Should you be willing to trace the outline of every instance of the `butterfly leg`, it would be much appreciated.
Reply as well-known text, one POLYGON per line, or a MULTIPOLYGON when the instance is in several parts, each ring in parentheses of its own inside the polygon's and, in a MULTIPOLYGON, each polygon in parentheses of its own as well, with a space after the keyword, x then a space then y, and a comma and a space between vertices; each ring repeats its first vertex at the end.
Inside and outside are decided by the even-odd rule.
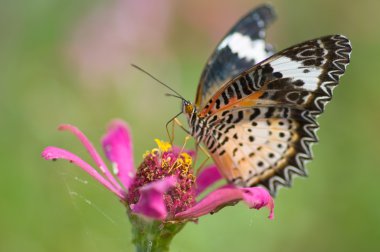
POLYGON ((176 118, 174 118, 174 120, 175 124, 185 131, 187 134, 191 135, 189 130, 188 130, 185 128, 184 127, 182 123, 176 118))
MULTIPOLYGON (((193 166, 194 168, 198 158, 198 149, 200 149, 206 156, 206 158, 201 164, 197 170, 197 176, 201 170, 205 167, 205 165, 207 162, 211 157, 208 152, 200 143, 196 143, 196 148, 195 146, 196 152, 196 154, 194 160, 194 166, 193 166)), ((185 139, 185 143, 182 149, 181 148, 181 153, 186 143, 189 139, 191 135, 189 131, 185 128, 184 127, 182 123, 175 117, 172 119, 173 125, 173 133, 172 131, 173 141, 174 139, 174 126, 176 125, 178 126, 188 134, 185 139)))
POLYGON ((180 112, 172 118, 166 123, 166 130, 170 143, 173 144, 174 138, 174 132, 175 124, 176 124, 182 128, 183 130, 189 134, 189 131, 183 127, 183 126, 177 118, 182 112, 180 112), (169 128, 169 124, 172 124, 171 134, 170 135, 169 128))
POLYGON ((176 118, 178 117, 174 117, 171 121, 173 122, 172 127, 172 139, 170 139, 174 141, 174 128, 176 124, 178 126, 189 135, 191 135, 189 130, 185 128, 181 122, 176 118))
MULTIPOLYGON (((208 153, 206 149, 199 143, 196 143, 195 149, 196 153, 194 160, 194 164, 193 167, 195 167, 195 165, 198 159, 198 149, 200 149, 206 156, 206 158, 201 164, 197 170, 197 174, 202 170, 207 162, 211 157, 208 153)), ((174 129, 174 125, 176 125, 178 126, 188 134, 185 139, 185 144, 189 139, 191 135, 189 131, 185 128, 184 127, 180 121, 175 117, 173 120, 173 129, 174 129)), ((173 131, 173 139, 174 137, 174 130, 173 131)), ((183 150, 182 148, 181 152, 183 150)))
MULTIPOLYGON (((181 154, 185 148, 186 145, 191 136, 189 135, 188 134, 185 138, 185 140, 183 146, 182 146, 180 151, 179 153, 181 154)), ((174 164, 170 167, 169 172, 175 167, 176 163, 175 161, 174 164)))
POLYGON ((206 159, 202 162, 196 172, 196 176, 198 176, 205 166, 205 165, 207 162, 211 157, 208 152, 203 146, 198 143, 196 145, 196 156, 194 162, 194 167, 197 160, 198 154, 198 149, 199 149, 206 155, 206 159))
POLYGON ((174 140, 174 136, 175 124, 173 120, 171 123, 171 132, 169 133, 168 125, 166 125, 166 129, 169 139, 171 145, 173 145, 174 140))

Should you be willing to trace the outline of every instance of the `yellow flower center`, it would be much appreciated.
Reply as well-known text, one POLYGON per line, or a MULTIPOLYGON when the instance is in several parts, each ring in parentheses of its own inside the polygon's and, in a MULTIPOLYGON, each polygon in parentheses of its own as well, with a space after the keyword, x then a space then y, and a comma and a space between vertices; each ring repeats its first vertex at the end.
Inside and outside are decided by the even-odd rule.
POLYGON ((155 139, 155 141, 158 147, 161 151, 162 152, 166 152, 170 149, 171 149, 172 146, 171 145, 169 142, 162 141, 158 139, 155 139))

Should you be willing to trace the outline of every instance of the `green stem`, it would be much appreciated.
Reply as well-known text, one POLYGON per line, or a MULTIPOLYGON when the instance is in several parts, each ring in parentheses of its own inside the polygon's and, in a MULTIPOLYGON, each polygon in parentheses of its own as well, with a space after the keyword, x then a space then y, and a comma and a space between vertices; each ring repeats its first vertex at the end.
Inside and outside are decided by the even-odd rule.
POLYGON ((132 240, 136 248, 136 252, 164 252, 169 250, 170 243, 176 234, 184 227, 185 223, 163 223, 163 222, 144 219, 143 217, 129 213, 129 218, 131 222, 132 226, 133 239, 132 240))

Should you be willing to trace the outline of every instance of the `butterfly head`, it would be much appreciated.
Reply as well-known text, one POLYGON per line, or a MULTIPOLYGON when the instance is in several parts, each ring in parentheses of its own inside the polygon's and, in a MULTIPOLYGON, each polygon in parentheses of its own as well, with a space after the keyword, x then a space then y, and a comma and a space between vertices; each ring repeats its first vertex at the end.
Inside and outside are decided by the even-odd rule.
POLYGON ((182 107, 182 112, 189 116, 190 116, 195 112, 195 108, 193 104, 190 102, 184 99, 183 98, 182 107))

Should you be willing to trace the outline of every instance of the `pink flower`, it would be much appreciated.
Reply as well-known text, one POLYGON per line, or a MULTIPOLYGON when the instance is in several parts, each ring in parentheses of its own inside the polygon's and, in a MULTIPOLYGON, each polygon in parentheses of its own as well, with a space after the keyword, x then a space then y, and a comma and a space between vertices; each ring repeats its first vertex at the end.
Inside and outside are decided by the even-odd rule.
POLYGON ((153 219, 165 221, 175 221, 182 222, 190 220, 195 220, 201 216, 215 212, 226 206, 235 204, 240 201, 244 201, 250 208, 260 209, 265 206, 269 208, 270 212, 269 219, 273 218, 274 203, 269 193, 261 187, 243 188, 232 185, 225 185, 209 193, 203 199, 198 200, 201 193, 222 178, 216 166, 212 165, 201 171, 198 177, 194 177, 192 165, 192 152, 184 151, 177 147, 173 147, 168 143, 156 140, 158 147, 144 154, 144 160, 137 170, 134 168, 132 154, 132 141, 128 126, 122 120, 115 120, 110 125, 108 131, 101 141, 107 158, 112 162, 113 174, 100 156, 92 144, 80 130, 70 125, 63 125, 58 128, 62 130, 67 130, 74 134, 82 143, 89 153, 96 165, 97 169, 69 151, 56 147, 46 147, 41 156, 47 160, 63 159, 68 160, 84 170, 109 190, 114 193, 131 212, 153 219))

